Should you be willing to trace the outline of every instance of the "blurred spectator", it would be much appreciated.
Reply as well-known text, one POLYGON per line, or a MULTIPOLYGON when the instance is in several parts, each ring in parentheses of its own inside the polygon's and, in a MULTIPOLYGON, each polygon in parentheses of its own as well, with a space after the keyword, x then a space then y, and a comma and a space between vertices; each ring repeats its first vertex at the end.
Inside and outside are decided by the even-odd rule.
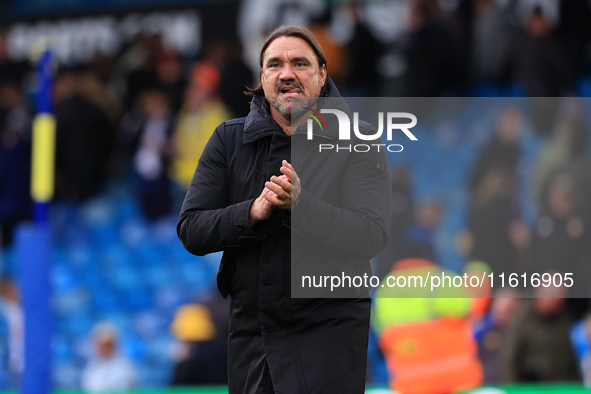
POLYGON ((8 329, 8 367, 13 385, 17 382, 24 369, 24 319, 23 312, 18 291, 13 282, 7 276, 0 278, 0 310, 6 318, 8 329))
MULTIPOLYGON (((537 273, 550 270, 560 272, 572 272, 577 281, 576 289, 587 289, 590 284, 589 259, 591 255, 591 232, 589 228, 589 214, 576 204, 576 196, 574 178, 569 173, 565 172, 557 175, 553 178, 547 191, 546 198, 547 206, 540 211, 533 233, 532 254, 533 268, 537 273)), ((580 296, 588 296, 587 291, 580 296)))
POLYGON ((535 298, 523 300, 508 334, 507 352, 504 361, 506 380, 512 382, 554 382, 581 381, 576 361, 569 339, 569 330, 574 320, 569 310, 565 306, 566 287, 548 287, 540 286, 535 289, 535 298))
MULTIPOLYGON (((379 86, 380 78, 376 68, 379 59, 382 55, 384 51, 382 45, 373 35, 367 27, 362 17, 360 6, 354 3, 350 4, 355 25, 353 36, 351 40, 348 44, 349 60, 349 73, 347 81, 347 90, 346 95, 354 97, 374 97, 379 95, 379 86)), ((334 71, 332 70, 341 66, 335 64, 331 70, 331 76, 334 71)), ((332 67, 329 62, 328 67, 332 67)))
POLYGON ((167 95, 169 97, 171 110, 175 113, 180 110, 183 101, 183 97, 187 84, 187 80, 184 75, 181 63, 179 56, 169 51, 161 51, 157 57, 155 70, 159 84, 162 89, 167 95))
POLYGON ((241 44, 235 40, 226 44, 228 48, 227 56, 222 67, 220 82, 219 91, 224 102, 227 106, 234 117, 240 117, 247 116, 250 110, 250 99, 244 94, 245 86, 250 86, 253 82, 253 73, 243 60, 243 50, 241 44))
POLYGON ((559 22, 557 28, 557 36, 561 41, 566 56, 572 70, 577 77, 583 72, 587 54, 587 49, 591 35, 591 3, 586 0, 559 0, 559 22))
POLYGON ((434 242, 435 232, 440 224, 443 211, 443 207, 440 202, 434 200, 421 203, 416 209, 414 215, 414 223, 404 232, 403 239, 404 244, 402 248, 405 257, 419 257, 431 260, 435 260, 435 249, 434 242))
POLYGON ((578 101, 571 101, 572 110, 576 113, 565 113, 559 120, 550 139, 546 143, 537 160, 533 184, 535 197, 538 208, 542 210, 548 207, 547 194, 550 184, 557 174, 562 172, 568 173, 573 177, 575 197, 577 206, 587 211, 591 210, 591 165, 587 157, 587 133, 584 125, 579 115, 578 101))
POLYGON ((591 314, 587 313, 584 319, 574 324, 571 330, 571 341, 578 359, 581 373, 583 378, 583 382, 586 388, 591 388, 591 314))
POLYGON ((453 34, 448 24, 444 23, 444 14, 437 0, 415 0, 412 6, 410 20, 411 29, 405 51, 406 65, 406 71, 402 96, 417 97, 435 97, 456 86, 459 80, 461 65, 459 58, 457 44, 454 40, 453 34))
POLYGON ((19 90, 22 87, 23 81, 28 72, 30 72, 31 68, 30 62, 25 60, 17 62, 9 59, 8 42, 8 38, 6 32, 0 29, 0 84, 9 83, 13 84, 19 87, 19 90))
POLYGON ((93 329, 92 336, 95 352, 95 356, 89 361, 82 374, 82 378, 81 383, 82 389, 94 393, 119 390, 128 390, 134 388, 137 383, 135 367, 129 359, 118 352, 118 333, 115 327, 105 322, 97 324, 93 329))
POLYGON ((108 66, 101 63, 108 63, 110 59, 103 59, 98 56, 91 63, 90 68, 81 74, 78 87, 80 94, 100 109, 108 119, 109 127, 105 132, 109 134, 104 137, 109 138, 109 145, 107 159, 105 162, 103 171, 105 180, 109 180, 119 175, 119 169, 114 159, 113 152, 116 145, 116 135, 115 131, 123 118, 124 110, 123 102, 115 89, 106 82, 104 73, 109 71, 108 66))
POLYGON ((404 249, 408 246, 405 241, 404 235, 408 229, 412 226, 414 218, 414 204, 411 191, 409 168, 401 166, 392 171, 392 212, 388 242, 384 249, 376 256, 376 267, 374 274, 380 278, 385 277, 392 267, 392 263, 406 257, 406 253, 404 249))
POLYGON ((481 151, 471 175, 469 185, 471 191, 475 191, 491 172, 496 172, 506 177, 510 182, 514 182, 520 155, 519 148, 519 140, 522 118, 519 110, 515 108, 509 108, 504 110, 496 121, 495 128, 495 132, 490 140, 481 151))
POLYGON ((176 364, 173 375, 172 385, 179 386, 206 385, 222 385, 227 384, 227 350, 229 310, 227 301, 217 295, 216 300, 205 305, 190 304, 183 306, 176 311, 174 320, 171 326, 171 330, 175 338, 180 341, 175 352, 176 364))
POLYGON ((178 124, 174 136, 175 149, 176 155, 172 164, 172 177, 181 187, 185 192, 188 187, 195 172, 201 154, 210 137, 218 126, 223 122, 231 118, 231 115, 216 92, 220 82, 220 74, 216 66, 211 61, 201 61, 193 67, 191 81, 186 91, 184 105, 179 115, 178 124))
POLYGON ((2 83, 0 87, 0 234, 0 245, 7 245, 11 243, 14 226, 20 221, 31 216, 30 181, 31 120, 29 114, 23 105, 22 93, 19 86, 13 83, 2 83))
POLYGON ((126 109, 130 109, 142 94, 147 90, 157 88, 159 84, 156 69, 158 54, 162 53, 162 38, 158 35, 149 35, 142 32, 137 33, 128 49, 123 54, 120 59, 119 70, 125 80, 124 85, 126 109))
POLYGON ((555 97, 571 93, 574 86, 574 74, 568 62, 563 48, 554 34, 551 22, 545 17, 543 9, 539 6, 535 6, 526 21, 524 30, 519 32, 512 41, 503 70, 503 78, 509 78, 524 85, 531 97, 555 97))
POLYGON ((514 32, 509 20, 509 16, 506 11, 501 8, 496 0, 476 0, 473 2, 474 10, 474 18, 472 28, 471 57, 471 69, 472 77, 475 82, 493 82, 498 81, 501 76, 503 61, 506 57, 511 38, 514 32))
POLYGON ((100 106, 96 104, 87 97, 81 87, 83 78, 78 70, 64 70, 58 76, 54 85, 54 91, 56 126, 56 197, 73 199, 80 201, 91 197, 97 193, 106 177, 107 162, 111 154, 114 143, 114 130, 110 123, 107 115, 100 106))
POLYGON ((496 123, 495 133, 491 139, 480 152, 472 171, 469 182, 471 196, 469 225, 472 238, 472 248, 470 254, 472 259, 481 260, 490 265, 495 273, 507 272, 507 274, 518 271, 517 266, 519 249, 525 249, 528 243, 526 227, 520 220, 520 214, 518 206, 517 170, 520 158, 519 139, 521 124, 521 114, 517 109, 509 108, 502 112, 496 123))
POLYGON ((124 110, 122 101, 114 89, 113 89, 102 79, 94 72, 89 69, 80 74, 79 83, 79 88, 80 94, 86 98, 95 105, 98 106, 107 117, 110 124, 110 129, 113 130, 117 127, 123 115, 124 110))
POLYGON ((135 138, 137 148, 133 158, 134 169, 138 179, 138 189, 140 202, 144 213, 149 219, 158 219, 170 213, 172 206, 172 195, 170 182, 168 176, 168 170, 171 158, 174 154, 173 135, 173 115, 170 110, 168 98, 162 90, 152 89, 144 92, 140 99, 140 106, 144 121, 135 138))
POLYGON ((516 312, 520 304, 520 298, 518 298, 518 293, 513 289, 505 288, 497 292, 491 300, 490 309, 484 318, 475 324, 476 335, 479 342, 479 356, 482 361, 485 375, 484 382, 490 384, 504 383, 502 357, 506 353, 508 328, 513 320, 516 312))
MULTIPOLYGON (((328 8, 318 17, 313 19, 309 29, 318 41, 324 51, 329 69, 331 78, 341 92, 346 92, 346 80, 349 73, 349 56, 346 48, 336 41, 328 27, 332 19, 332 10, 328 8)), ((354 45, 359 45, 352 42, 350 45, 352 49, 359 51, 359 48, 355 48, 354 45)), ((366 34, 358 31, 358 35, 366 34)), ((373 74, 377 72, 374 67, 373 74)), ((369 85, 373 84, 370 81, 369 85)), ((362 72, 358 70, 355 72, 362 72)))
MULTIPOLYGON (((379 336, 379 344, 385 356, 390 378, 390 387, 397 392, 408 394, 431 393, 448 393, 478 387, 483 381, 482 366, 477 355, 477 346, 471 332, 469 321, 473 312, 479 313, 483 303, 473 301, 463 288, 446 287, 432 293, 426 288, 410 285, 401 287, 403 282, 410 282, 414 279, 427 280, 428 276, 442 276, 442 270, 434 264, 424 259, 409 258, 397 262, 392 268, 391 275, 382 281, 383 286, 378 288, 375 299, 372 324, 379 336), (398 284, 396 287, 388 287, 387 281, 398 284)), ((453 279, 457 275, 449 271, 444 272, 453 279)))

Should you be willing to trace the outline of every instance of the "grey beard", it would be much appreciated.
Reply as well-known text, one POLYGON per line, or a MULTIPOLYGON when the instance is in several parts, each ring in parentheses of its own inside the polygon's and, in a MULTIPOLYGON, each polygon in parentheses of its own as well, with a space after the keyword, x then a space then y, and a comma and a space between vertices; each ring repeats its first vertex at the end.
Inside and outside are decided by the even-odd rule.
POLYGON ((280 102, 274 101, 273 106, 284 118, 288 120, 292 120, 292 119, 296 120, 302 116, 303 116, 306 111, 306 110, 303 105, 296 108, 293 108, 293 106, 294 102, 292 101, 292 110, 288 109, 279 103, 280 102))
POLYGON ((316 98, 302 97, 296 98, 291 98, 291 110, 290 110, 283 106, 276 100, 272 105, 285 119, 290 120, 296 120, 303 116, 307 111, 306 107, 312 107, 316 101, 316 98))

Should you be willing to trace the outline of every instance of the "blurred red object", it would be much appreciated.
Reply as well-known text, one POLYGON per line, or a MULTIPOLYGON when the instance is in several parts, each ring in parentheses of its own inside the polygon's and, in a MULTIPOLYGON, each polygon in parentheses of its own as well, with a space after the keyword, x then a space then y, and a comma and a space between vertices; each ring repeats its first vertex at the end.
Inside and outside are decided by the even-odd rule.
POLYGON ((191 82, 196 84, 203 89, 209 93, 214 92, 218 87, 220 83, 221 79, 220 73, 218 69, 213 62, 205 60, 197 63, 194 66, 191 73, 191 82))

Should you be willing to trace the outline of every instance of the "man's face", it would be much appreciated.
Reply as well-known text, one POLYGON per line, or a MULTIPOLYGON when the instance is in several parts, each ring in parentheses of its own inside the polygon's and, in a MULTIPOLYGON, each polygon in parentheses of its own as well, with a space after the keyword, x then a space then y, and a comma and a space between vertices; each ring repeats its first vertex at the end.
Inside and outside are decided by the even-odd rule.
POLYGON ((96 350, 98 355, 103 358, 108 358, 112 356, 115 351, 116 345, 115 339, 108 335, 99 335, 95 340, 95 344, 96 350))
POLYGON ((318 97, 321 89, 325 82, 327 74, 325 65, 319 69, 318 60, 314 51, 303 39, 296 37, 279 37, 272 42, 266 50, 263 59, 263 67, 261 73, 261 80, 265 96, 275 110, 285 118, 289 120, 299 118, 305 111, 304 106, 308 105, 305 97, 318 97))

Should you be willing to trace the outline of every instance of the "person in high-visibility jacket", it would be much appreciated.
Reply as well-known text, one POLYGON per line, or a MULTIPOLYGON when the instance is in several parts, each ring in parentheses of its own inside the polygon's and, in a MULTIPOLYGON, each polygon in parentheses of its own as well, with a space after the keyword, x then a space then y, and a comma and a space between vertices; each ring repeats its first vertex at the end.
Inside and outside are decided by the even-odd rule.
MULTIPOLYGON (((385 357, 390 377, 390 387, 400 394, 446 394, 477 387, 483 383, 483 369, 479 359, 477 345, 471 330, 471 322, 486 310, 488 298, 480 296, 488 286, 486 282, 479 294, 466 287, 448 286, 447 279, 444 286, 431 288, 431 277, 436 276, 441 277, 442 273, 453 278, 459 276, 455 273, 445 270, 426 260, 417 258, 409 258, 397 262, 389 275, 385 277, 375 295, 374 310, 372 324, 379 337, 379 345, 385 357), (419 284, 425 283, 424 288, 419 284), (476 296, 481 298, 469 298, 476 296)), ((469 276, 476 271, 482 274, 487 271, 484 264, 474 264, 467 269, 469 276)))

